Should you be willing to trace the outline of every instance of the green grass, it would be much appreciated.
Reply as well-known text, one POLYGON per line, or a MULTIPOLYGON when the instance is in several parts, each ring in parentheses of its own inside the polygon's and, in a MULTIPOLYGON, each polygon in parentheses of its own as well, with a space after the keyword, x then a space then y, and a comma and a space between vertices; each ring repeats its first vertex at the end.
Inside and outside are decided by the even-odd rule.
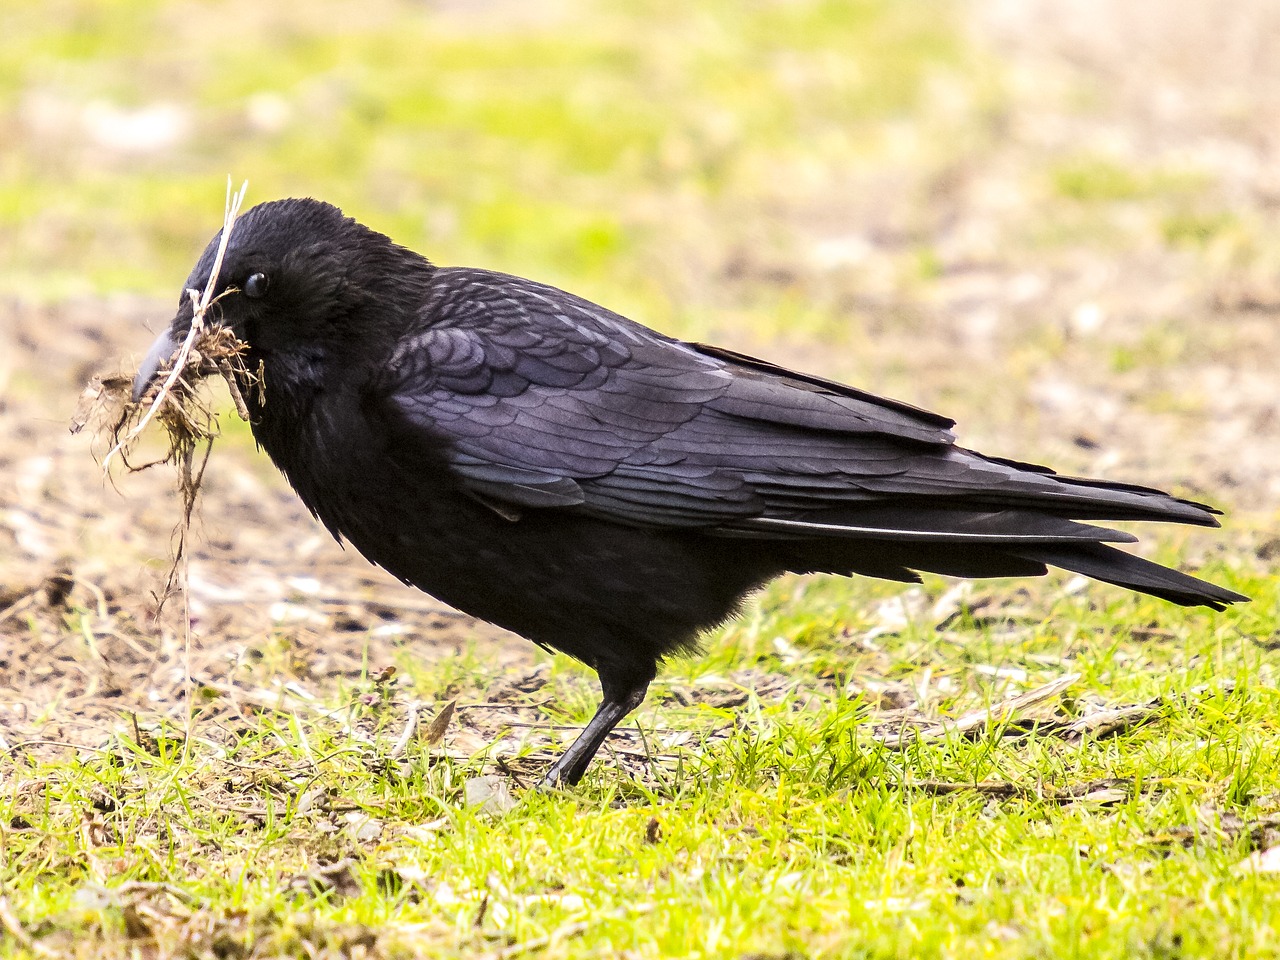
MULTIPOLYGON (((1255 515, 1201 571, 1256 600, 1224 614, 1188 611, 1097 584, 1077 593, 1058 580, 980 585, 945 623, 930 610, 952 585, 932 578, 920 589, 819 577, 781 579, 708 641, 705 657, 671 662, 632 723, 663 758, 653 765, 600 758, 581 787, 553 795, 515 789, 516 805, 497 814, 466 804, 466 782, 494 768, 485 748, 457 757, 418 740, 393 757, 408 701, 482 703, 496 671, 493 651, 474 644, 429 658, 413 647, 322 693, 371 732, 366 743, 315 711, 246 710, 234 723, 224 696, 199 694, 194 720, 148 717, 98 751, 19 743, 0 759, 0 956, 393 956, 1003 958, 1249 957, 1280 953, 1280 880, 1238 868, 1253 849, 1272 846, 1280 796, 1275 560, 1253 555, 1277 518, 1255 515), (1081 679, 1032 715, 1067 720, 1110 706, 1154 704, 1147 723, 1107 737, 1005 736, 1007 723, 893 749, 883 744, 885 718, 903 702, 938 720, 953 719, 1070 673, 1081 679), (740 685, 744 702, 733 709, 698 700, 698 692, 740 685), (1113 779, 1109 793, 1068 803, 1054 792, 1113 779), (399 668, 394 688, 372 679, 389 664, 399 668), (912 614, 895 619, 891 605, 906 595, 912 614)), ((956 259, 946 195, 1009 140, 1001 70, 968 42, 961 8, 939 0, 605 2, 459 12, 463 5, 62 0, 5 7, 0 81, 0 169, 0 295, 24 302, 135 293, 172 299, 221 217, 225 175, 250 179, 250 203, 292 193, 320 196, 443 263, 475 263, 558 283, 678 336, 821 358, 826 373, 927 404, 935 394, 990 431, 1027 410, 1026 385, 1066 370, 1165 371, 1172 387, 1133 400, 1134 411, 1192 415, 1207 392, 1181 375, 1206 356, 1226 364, 1240 331, 1189 314, 1128 325, 1122 306, 1096 334, 1071 335, 1062 318, 1095 293, 1090 279, 1025 321, 1002 297, 1014 272, 1045 274, 1083 249, 1106 262, 1158 247, 1194 276, 1269 255, 1259 214, 1231 210, 1201 169, 1092 153, 1015 155, 1013 221, 956 259), (175 103, 189 124, 172 147, 133 154, 95 145, 84 123, 93 103, 128 109, 175 103), (960 316, 978 299, 1002 304, 994 345, 965 346, 960 316), (877 253, 836 270, 814 265, 813 241, 854 238, 877 253), (947 283, 999 269, 991 290, 946 294, 933 314, 919 305, 947 283)), ((538 724, 582 725, 596 705, 590 671, 554 660, 538 724)), ((254 642, 245 688, 295 678, 296 638, 284 626, 254 642)), ((54 633, 71 651, 93 642, 92 610, 72 610, 54 633)), ((1214 540, 1157 540, 1161 560, 1182 566, 1214 540)), ((219 456, 252 446, 247 426, 228 417, 219 456)), ((37 393, 47 380, 18 368, 5 389, 37 393)), ((510 761, 526 780, 539 761, 510 761)))
POLYGON ((759 179, 790 163, 797 143, 828 140, 842 163, 852 142, 875 152, 882 122, 916 107, 924 76, 962 57, 945 5, 928 0, 740 5, 722 0, 692 6, 659 2, 584 6, 563 19, 550 9, 514 27, 497 17, 470 29, 419 9, 380 3, 358 18, 340 3, 271 15, 241 1, 212 14, 196 6, 70 1, 60 17, 14 13, 15 28, 0 57, 0 89, 11 89, 10 123, 42 110, 68 129, 0 147, 0 225, 23 226, 23 244, 9 233, 3 289, 59 294, 72 280, 98 291, 128 289, 170 295, 217 222, 223 177, 250 178, 252 201, 294 194, 320 195, 406 243, 454 262, 485 260, 553 279, 614 276, 646 255, 659 256, 666 190, 674 183, 695 202, 715 209, 717 196, 757 192, 759 179), (87 106, 103 101, 127 108, 174 102, 186 110, 187 133, 170 149, 136 157, 88 145, 76 128, 87 106))
POLYGON ((1084 202, 1114 202, 1140 200, 1163 196, 1194 195, 1206 186, 1206 177, 1194 171, 1162 170, 1144 170, 1101 157, 1081 157, 1061 165, 1054 173, 1054 185, 1058 193, 1065 197, 1084 202))
MULTIPOLYGON (((547 955, 587 957, 633 950, 635 956, 1023 957, 1256 956, 1276 948, 1278 879, 1238 867, 1260 840, 1248 828, 1280 810, 1280 732, 1274 654, 1254 639, 1274 632, 1275 580, 1213 563, 1203 573, 1254 595, 1254 605, 1214 617, 1100 587, 1055 598, 1055 583, 1035 583, 1021 603, 1031 620, 990 624, 964 612, 940 631, 926 613, 863 648, 855 640, 893 588, 826 578, 780 580, 740 620, 711 640, 706 658, 672 664, 635 721, 643 728, 686 730, 692 738, 641 780, 600 761, 580 788, 557 795, 518 790, 513 808, 497 815, 464 805, 463 784, 483 761, 449 760, 420 743, 400 759, 388 755, 403 719, 371 679, 338 696, 380 718, 371 744, 352 741, 332 721, 267 711, 232 728, 195 722, 190 742, 179 727, 120 737, 110 749, 53 761, 17 749, 0 800, 1 881, 17 920, 53 950, 124 953, 131 943, 235 956, 291 953, 365 942, 380 955, 467 955, 551 937, 547 955), (873 736, 879 709, 861 687, 876 678, 932 684, 937 715, 955 715, 1069 671, 1083 674, 1056 709, 1068 716, 1104 704, 1163 702, 1146 724, 1105 739, 1003 738, 1000 724, 971 740, 954 734, 894 751, 873 736), (657 705, 667 691, 746 666, 794 681, 788 692, 737 707, 657 705), (1057 802, 1035 794, 1113 777, 1122 787, 1103 801, 1057 802), (915 784, 931 781, 1020 784, 1029 795, 1004 799, 965 789, 939 796, 915 784), (307 879, 320 865, 349 859, 334 890, 307 879), (994 678, 979 666, 1026 671, 1022 682, 994 678), (1135 640, 1132 627, 1151 623, 1166 633, 1135 640), (815 688, 829 693, 803 709, 799 698, 815 688), (361 837, 362 816, 374 818, 381 832, 361 837)), ((395 697, 472 697, 488 683, 482 650, 439 664, 405 655, 395 697)), ((581 723, 593 704, 582 670, 558 662, 549 688, 567 723, 581 723)), ((1013 587, 979 588, 1001 610, 1013 587)), ((931 580, 924 609, 949 585, 931 580)))

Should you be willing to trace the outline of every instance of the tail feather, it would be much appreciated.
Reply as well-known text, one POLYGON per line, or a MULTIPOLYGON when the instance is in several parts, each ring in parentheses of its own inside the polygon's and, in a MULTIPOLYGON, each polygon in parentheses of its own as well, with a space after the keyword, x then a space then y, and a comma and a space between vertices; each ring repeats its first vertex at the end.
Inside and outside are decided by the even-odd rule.
POLYGON ((972 578, 1041 576, 1052 566, 1186 606, 1204 605, 1221 611, 1228 604, 1247 601, 1248 597, 1096 541, 1049 539, 1038 541, 1011 537, 1003 542, 966 539, 962 536, 948 541, 940 539, 924 542, 909 535, 903 539, 835 538, 775 541, 773 547, 784 569, 802 573, 823 572, 845 575, 854 574, 901 581, 919 580, 916 571, 972 578))
POLYGON ((1067 545, 1051 544, 1015 552, 1020 556, 1054 566, 1098 580, 1151 595, 1185 606, 1207 606, 1219 611, 1232 603, 1248 601, 1248 597, 1100 543, 1067 545))
POLYGON ((1076 521, 1103 519, 1143 519, 1217 526, 1215 509, 1146 488, 1085 479, 1053 477, 1058 489, 1030 503, 1001 491, 954 498, 909 498, 745 518, 724 523, 713 531, 720 536, 772 541, 784 568, 798 572, 852 573, 898 580, 913 580, 915 570, 963 577, 1035 576, 1045 573, 1047 564, 1186 606, 1202 605, 1220 610, 1249 598, 1106 545, 1137 540, 1132 534, 1076 521))

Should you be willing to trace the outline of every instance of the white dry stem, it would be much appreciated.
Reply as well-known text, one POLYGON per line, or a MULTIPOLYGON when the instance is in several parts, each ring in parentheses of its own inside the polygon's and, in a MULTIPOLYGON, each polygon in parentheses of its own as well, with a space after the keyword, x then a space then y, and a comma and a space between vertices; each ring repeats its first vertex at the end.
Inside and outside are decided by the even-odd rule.
POLYGON ((399 759, 406 751, 410 740, 416 730, 419 714, 419 702, 415 700, 409 703, 407 720, 403 731, 388 753, 388 759, 399 759))
MULTIPOLYGON (((223 227, 209 277, 203 292, 192 289, 186 290, 194 311, 189 331, 172 361, 172 368, 144 415, 124 437, 118 439, 103 461, 104 472, 108 472, 113 455, 127 449, 157 415, 184 372, 194 344, 206 330, 205 317, 215 299, 214 294, 232 230, 247 192, 248 182, 244 182, 239 191, 233 193, 231 180, 228 176, 223 227)), ((191 451, 187 451, 183 459, 185 510, 180 529, 175 569, 180 570, 183 601, 184 639, 184 684, 187 704, 186 733, 183 742, 184 763, 193 739, 192 728, 194 717, 191 666, 192 637, 189 580, 189 560, 186 549, 186 539, 189 531, 194 500, 203 471, 191 480, 191 451)))
POLYGON ((186 291, 193 305, 193 317, 189 331, 173 361, 172 369, 150 406, 136 425, 122 438, 118 440, 104 458, 103 465, 104 472, 108 471, 113 456, 130 445, 145 429, 158 412, 182 374, 194 343, 204 329, 204 319, 211 303, 233 226, 247 192, 248 182, 244 182, 238 192, 232 193, 230 176, 228 177, 226 202, 224 210, 224 224, 209 278, 203 293, 191 288, 186 291))

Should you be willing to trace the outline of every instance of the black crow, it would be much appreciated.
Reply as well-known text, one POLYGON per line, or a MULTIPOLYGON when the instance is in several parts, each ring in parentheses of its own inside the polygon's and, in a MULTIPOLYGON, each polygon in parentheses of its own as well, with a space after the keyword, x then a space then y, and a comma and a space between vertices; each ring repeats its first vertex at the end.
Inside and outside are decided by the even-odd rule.
MULTIPOLYGON (((1135 537, 1078 520, 1150 520, 1217 526, 1212 509, 1151 488, 1060 476, 1043 467, 978 454, 954 444, 952 419, 718 347, 674 340, 558 288, 486 270, 440 267, 319 201, 292 199, 259 204, 236 222, 218 281, 213 317, 249 344, 248 367, 263 372, 263 388, 247 390, 254 435, 317 519, 374 563, 452 606, 589 664, 599 674, 604 701, 583 733, 545 774, 544 784, 577 783, 611 729, 641 703, 663 657, 694 650, 699 633, 732 617, 747 594, 783 572, 854 574, 912 582, 920 570, 961 577, 1035 576, 1051 565, 1182 604, 1221 608, 1246 597, 1112 548, 1135 537)), ((141 396, 189 330, 193 308, 184 296, 171 327, 156 341, 136 377, 135 397, 141 396)), ((215 259, 216 236, 183 287, 204 289, 215 259)))

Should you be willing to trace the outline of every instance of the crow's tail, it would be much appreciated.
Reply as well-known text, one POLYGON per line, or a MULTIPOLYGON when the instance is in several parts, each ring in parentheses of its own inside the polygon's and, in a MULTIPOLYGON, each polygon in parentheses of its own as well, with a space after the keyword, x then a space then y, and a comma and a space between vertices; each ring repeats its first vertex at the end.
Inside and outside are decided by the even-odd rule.
POLYGON ((800 572, 852 573, 905 581, 918 580, 917 571, 962 577, 1002 577, 1043 575, 1049 565, 1187 606, 1202 605, 1218 609, 1249 598, 1109 546, 1106 542, 1131 542, 1136 539, 1128 533, 1080 523, 1061 517, 1024 509, 986 510, 911 506, 879 507, 825 512, 807 520, 756 518, 720 528, 721 535, 770 540, 785 569, 800 572))
POLYGON ((1228 604, 1247 601, 1248 597, 1100 543, 1074 543, 1070 544, 1050 544, 1017 551, 1015 555, 1057 567, 1095 579, 1161 598, 1185 606, 1201 605, 1221 610, 1228 604))

